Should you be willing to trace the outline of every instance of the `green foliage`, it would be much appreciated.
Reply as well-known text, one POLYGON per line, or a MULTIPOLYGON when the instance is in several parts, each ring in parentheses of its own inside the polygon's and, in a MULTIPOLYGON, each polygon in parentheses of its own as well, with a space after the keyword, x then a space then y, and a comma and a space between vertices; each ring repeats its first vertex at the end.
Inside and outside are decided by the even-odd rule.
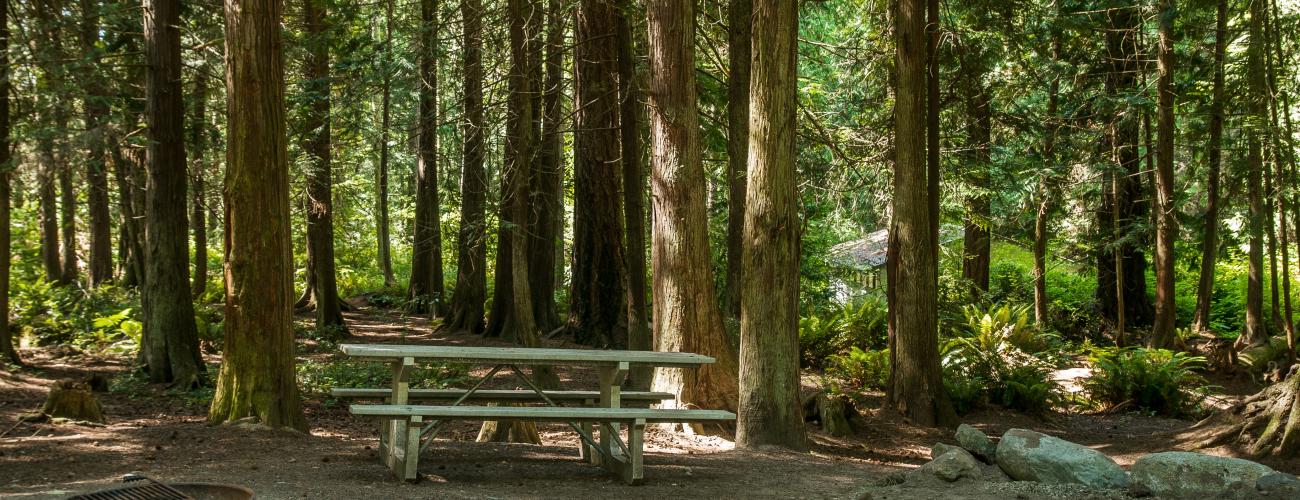
POLYGON ((888 349, 878 350, 863 350, 853 345, 848 353, 841 355, 833 355, 828 358, 826 372, 829 384, 833 392, 868 389, 883 390, 888 380, 890 368, 888 349))
POLYGON ((945 386, 959 411, 967 411, 986 403, 990 403, 1026 412, 1043 413, 1060 401, 1059 388, 1051 378, 1052 365, 1034 353, 1046 348, 1046 344, 1034 328, 1028 325, 1028 311, 1024 306, 1000 305, 983 310, 975 306, 969 306, 964 309, 966 320, 960 331, 962 335, 951 339, 944 345, 943 358, 945 386))
MULTIPOLYGON (((392 373, 388 364, 345 359, 335 359, 319 360, 307 359, 296 364, 297 379, 300 390, 303 394, 327 395, 333 387, 344 387, 367 388, 387 387, 392 381, 392 373)), ((441 388, 467 380, 468 369, 463 365, 440 364, 436 365, 422 365, 412 372, 410 380, 411 387, 432 388, 441 388)))
POLYGON ((109 285, 88 289, 75 285, 61 286, 38 279, 30 281, 15 281, 12 302, 14 327, 21 337, 28 337, 37 345, 71 345, 80 349, 100 350, 122 354, 134 352, 139 346, 142 327, 138 313, 140 309, 139 299, 135 292, 109 285))
POLYGON ((405 289, 397 286, 392 286, 380 289, 368 295, 367 300, 370 306, 382 309, 399 309, 408 306, 408 299, 405 289))
POLYGON ((1171 350, 1135 348, 1095 348, 1090 358, 1094 372, 1083 384, 1094 403, 1110 405, 1131 404, 1137 408, 1159 414, 1177 417, 1194 415, 1208 392, 1209 387, 1200 372, 1205 366, 1205 358, 1171 350))
POLYGON ((887 347, 887 306, 884 301, 872 295, 854 304, 834 309, 824 317, 812 316, 801 318, 799 336, 802 361, 805 366, 820 366, 832 356, 848 354, 852 348, 868 350, 881 349, 887 347))
POLYGON ((1046 350, 1048 346, 1047 338, 1029 323, 1029 306, 1005 304, 996 304, 985 308, 975 305, 968 305, 963 308, 964 322, 961 326, 966 339, 980 344, 982 350, 989 351, 996 349, 995 343, 1005 342, 1016 348, 1029 353, 1037 353, 1046 350))

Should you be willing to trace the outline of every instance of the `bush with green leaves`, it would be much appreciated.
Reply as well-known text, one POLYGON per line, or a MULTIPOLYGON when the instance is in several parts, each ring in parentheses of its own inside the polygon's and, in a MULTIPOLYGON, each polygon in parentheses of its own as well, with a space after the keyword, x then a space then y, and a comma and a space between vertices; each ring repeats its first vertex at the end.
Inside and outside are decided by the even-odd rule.
POLYGON ((30 281, 15 281, 12 296, 13 327, 20 337, 27 337, 37 345, 70 345, 78 348, 120 353, 132 353, 138 348, 142 327, 138 313, 140 306, 138 295, 133 291, 109 285, 86 289, 76 284, 61 286, 38 279, 30 281))
POLYGON ((942 350, 945 384, 956 407, 963 412, 990 403, 1017 410, 1035 413, 1045 412, 1060 401, 1059 387, 1052 378, 1052 365, 1034 352, 1047 348, 1036 329, 1028 324, 1027 309, 1016 306, 992 306, 986 310, 971 306, 964 309, 966 321, 958 331, 958 335, 945 343, 942 350))
POLYGON ((848 353, 833 355, 828 358, 826 371, 828 384, 834 392, 853 391, 866 389, 883 390, 888 380, 890 368, 888 349, 876 350, 863 350, 853 345, 848 353))
POLYGON ((805 366, 822 367, 832 356, 848 354, 853 347, 864 350, 878 350, 887 347, 887 306, 882 299, 872 296, 855 303, 834 309, 828 314, 820 316, 809 316, 800 319, 799 339, 802 361, 805 366))
POLYGON ((1210 387, 1200 373, 1206 365, 1204 358, 1170 350, 1137 347, 1123 348, 1095 348, 1090 356, 1093 372, 1083 385, 1093 403, 1111 406, 1130 404, 1139 409, 1163 415, 1178 417, 1192 416, 1198 413, 1210 387))

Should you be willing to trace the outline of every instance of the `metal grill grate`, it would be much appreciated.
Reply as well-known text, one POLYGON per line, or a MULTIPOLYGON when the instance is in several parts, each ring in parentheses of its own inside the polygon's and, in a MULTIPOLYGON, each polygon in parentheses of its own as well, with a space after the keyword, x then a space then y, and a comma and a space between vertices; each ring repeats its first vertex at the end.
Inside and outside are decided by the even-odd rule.
POLYGON ((121 487, 72 497, 68 500, 193 500, 193 498, 164 483, 140 475, 129 475, 124 479, 131 484, 121 487))

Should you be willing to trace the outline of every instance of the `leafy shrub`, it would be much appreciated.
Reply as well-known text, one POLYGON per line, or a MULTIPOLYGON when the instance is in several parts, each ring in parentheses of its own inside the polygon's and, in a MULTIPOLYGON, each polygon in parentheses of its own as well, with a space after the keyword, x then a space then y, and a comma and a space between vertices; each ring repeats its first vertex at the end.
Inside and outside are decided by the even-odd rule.
POLYGON ((371 306, 382 309, 396 309, 406 307, 408 303, 405 289, 394 286, 384 288, 380 290, 367 294, 367 301, 371 306))
POLYGON ((855 304, 841 307, 825 317, 811 316, 801 318, 799 335, 802 360, 805 366, 822 366, 831 356, 848 354, 853 347, 865 350, 877 350, 887 347, 887 307, 883 300, 873 297, 869 297, 855 304))
POLYGON ((964 322, 961 327, 966 336, 983 345, 985 349, 990 349, 996 342, 1006 342, 1023 351, 1031 353, 1042 352, 1049 347, 1047 340, 1029 321, 1029 307, 1025 306, 1003 304, 990 306, 985 310, 973 304, 963 308, 964 322))
POLYGON ((40 279, 30 280, 15 280, 13 294, 13 326, 20 336, 28 337, 38 345, 69 345, 82 349, 93 349, 121 353, 134 352, 139 344, 142 327, 136 312, 140 310, 138 296, 132 291, 108 285, 87 289, 76 285, 58 286, 40 279))
POLYGON ((853 345, 848 353, 841 355, 831 355, 827 361, 827 373, 832 390, 837 393, 846 390, 875 389, 880 390, 885 388, 889 375, 890 367, 888 350, 863 350, 853 345))
POLYGON ((965 308, 966 321, 959 330, 962 335, 951 339, 944 345, 943 356, 945 387, 958 410, 964 412, 987 402, 1018 410, 1039 413, 1047 410, 1059 400, 1059 389, 1051 377, 1051 365, 1031 351, 1045 349, 1046 345, 1035 329, 1028 325, 1027 308, 1012 306, 993 306, 986 311, 973 306, 965 308))
POLYGON ((1175 417, 1187 416, 1196 413, 1209 388, 1199 372, 1205 367, 1205 358, 1171 350, 1133 347, 1129 348, 1096 348, 1090 357, 1093 367, 1093 374, 1083 384, 1093 402, 1111 405, 1129 403, 1140 409, 1175 417))
MULTIPOLYGON (((382 363, 343 359, 317 360, 309 360, 297 363, 296 372, 299 389, 305 394, 328 394, 333 387, 348 387, 367 388, 386 387, 392 382, 392 371, 388 364, 382 363)), ((463 365, 422 365, 412 372, 410 380, 411 387, 440 388, 465 380, 468 372, 463 365)))
POLYGON ((1027 268, 1016 263, 1004 261, 996 261, 990 267, 990 277, 988 291, 983 298, 991 302, 1002 302, 1033 303, 1033 280, 1030 272, 1031 268, 1027 268))

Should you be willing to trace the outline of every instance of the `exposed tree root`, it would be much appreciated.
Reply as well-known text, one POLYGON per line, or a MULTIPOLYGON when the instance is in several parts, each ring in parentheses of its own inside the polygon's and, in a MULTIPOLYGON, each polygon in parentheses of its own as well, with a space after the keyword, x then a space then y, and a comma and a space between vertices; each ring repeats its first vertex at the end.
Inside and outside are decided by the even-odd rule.
POLYGON ((1208 431, 1210 436, 1194 444, 1195 449, 1225 445, 1239 447, 1255 458, 1270 456, 1282 458, 1294 457, 1300 449, 1300 398, 1300 378, 1297 374, 1297 367, 1293 367, 1285 379, 1264 389, 1231 408, 1216 413, 1198 423, 1195 428, 1208 431))

